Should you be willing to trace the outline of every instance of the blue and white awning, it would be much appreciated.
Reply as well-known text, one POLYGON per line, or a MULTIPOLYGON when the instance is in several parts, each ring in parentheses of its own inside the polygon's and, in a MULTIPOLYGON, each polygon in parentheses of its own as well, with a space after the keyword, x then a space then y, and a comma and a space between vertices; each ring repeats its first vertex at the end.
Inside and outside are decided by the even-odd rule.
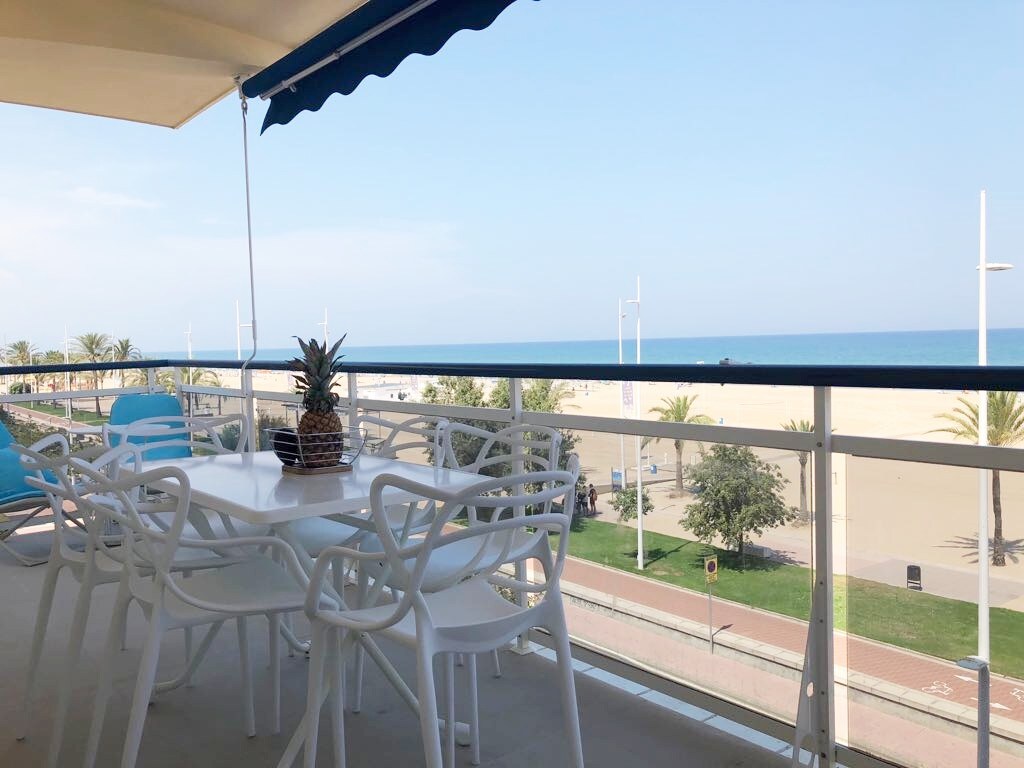
POLYGON ((287 124, 301 111, 318 111, 332 94, 351 94, 367 76, 374 75, 384 78, 391 74, 405 58, 413 54, 434 55, 456 33, 463 29, 481 30, 489 26, 514 0, 369 0, 324 31, 243 83, 242 89, 245 96, 269 98, 271 102, 264 121, 263 130, 274 124, 287 124))

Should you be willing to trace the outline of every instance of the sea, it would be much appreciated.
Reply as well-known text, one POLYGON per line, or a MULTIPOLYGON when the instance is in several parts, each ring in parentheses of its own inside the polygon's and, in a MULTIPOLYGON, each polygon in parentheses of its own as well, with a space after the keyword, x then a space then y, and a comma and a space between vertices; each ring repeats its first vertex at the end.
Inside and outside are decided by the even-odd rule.
MULTIPOLYGON (((976 329, 946 330, 668 338, 641 339, 641 361, 645 363, 689 364, 717 364, 726 359, 735 364, 882 365, 977 365, 978 335, 976 329)), ((612 340, 540 341, 510 343, 380 346, 344 346, 347 362, 415 363, 617 363, 619 359, 618 341, 612 340)), ((988 365, 1024 366, 1024 328, 1001 328, 988 331, 988 365)), ((256 359, 261 360, 284 360, 294 357, 297 349, 291 347, 259 349, 256 359)), ((236 349, 193 351, 194 359, 231 360, 236 358, 236 349)), ((623 339, 623 359, 633 363, 636 357, 634 340, 623 339)), ((160 357, 185 358, 181 350, 156 354, 160 357)), ((249 351, 243 348, 243 358, 249 351)))

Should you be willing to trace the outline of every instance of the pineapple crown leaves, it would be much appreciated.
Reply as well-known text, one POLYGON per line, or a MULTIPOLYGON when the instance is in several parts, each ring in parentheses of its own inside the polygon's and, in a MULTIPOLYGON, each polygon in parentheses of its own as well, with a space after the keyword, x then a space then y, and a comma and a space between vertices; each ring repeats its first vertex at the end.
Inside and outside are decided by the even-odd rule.
POLYGON ((332 410, 339 401, 339 394, 330 391, 337 385, 333 378, 341 369, 343 355, 336 354, 347 336, 347 333, 328 350, 326 343, 321 345, 315 338, 307 342, 296 336, 303 356, 294 358, 289 362, 290 368, 301 373, 295 377, 298 390, 303 396, 303 406, 308 410, 323 412, 332 410))

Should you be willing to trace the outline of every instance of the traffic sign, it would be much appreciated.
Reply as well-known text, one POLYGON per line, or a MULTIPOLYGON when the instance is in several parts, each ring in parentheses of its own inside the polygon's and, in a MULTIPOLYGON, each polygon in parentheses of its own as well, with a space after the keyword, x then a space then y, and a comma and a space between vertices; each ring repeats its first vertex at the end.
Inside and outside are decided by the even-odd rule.
POLYGON ((704 568, 706 584, 716 583, 718 578, 718 560, 717 555, 713 556, 706 556, 704 559, 704 568))

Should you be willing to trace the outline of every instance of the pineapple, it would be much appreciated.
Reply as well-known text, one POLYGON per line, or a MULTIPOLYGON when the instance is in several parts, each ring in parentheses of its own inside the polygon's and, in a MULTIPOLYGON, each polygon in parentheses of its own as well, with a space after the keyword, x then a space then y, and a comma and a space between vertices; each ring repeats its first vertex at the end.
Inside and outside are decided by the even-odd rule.
POLYGON ((334 466, 339 464, 343 447, 342 422, 334 410, 340 396, 332 391, 336 385, 335 378, 341 367, 341 356, 335 355, 345 338, 344 336, 328 350, 325 343, 321 345, 314 338, 307 343, 297 337, 303 357, 290 360, 290 367, 302 374, 295 377, 298 393, 303 395, 302 405, 305 411, 298 425, 298 445, 301 465, 312 468, 334 466))

